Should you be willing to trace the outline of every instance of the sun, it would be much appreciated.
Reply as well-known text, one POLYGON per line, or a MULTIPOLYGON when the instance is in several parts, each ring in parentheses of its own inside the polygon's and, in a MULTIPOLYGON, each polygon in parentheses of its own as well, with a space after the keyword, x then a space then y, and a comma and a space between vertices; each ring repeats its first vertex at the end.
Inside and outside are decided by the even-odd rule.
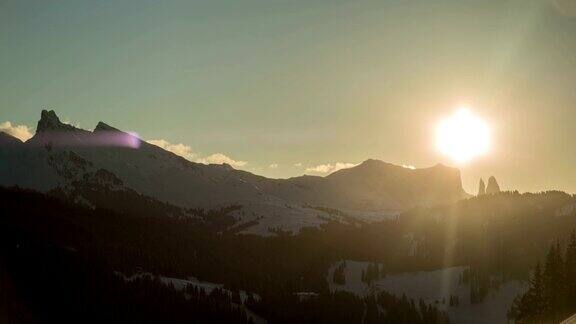
POLYGON ((487 153, 490 147, 490 129, 487 123, 479 117, 475 116, 469 108, 460 108, 451 116, 439 123, 436 130, 436 146, 441 153, 449 157, 456 163, 461 164, 469 162, 487 153))

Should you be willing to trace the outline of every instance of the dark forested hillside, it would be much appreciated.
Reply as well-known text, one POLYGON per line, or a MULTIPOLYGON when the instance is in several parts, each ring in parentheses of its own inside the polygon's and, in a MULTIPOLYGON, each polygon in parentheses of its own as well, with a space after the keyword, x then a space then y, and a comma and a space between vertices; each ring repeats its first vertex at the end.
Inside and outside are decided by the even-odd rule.
MULTIPOLYGON (((183 214, 167 215, 164 211, 170 208, 150 209, 144 215, 132 207, 121 213, 99 208, 91 209, 66 202, 57 198, 19 189, 0 189, 0 236, 2 251, 3 301, 10 300, 9 307, 3 302, 2 314, 19 314, 49 318, 65 308, 84 309, 83 302, 98 306, 82 311, 85 315, 101 307, 115 316, 125 316, 106 302, 107 294, 112 292, 119 296, 117 302, 144 308, 150 313, 146 318, 154 318, 167 309, 176 314, 192 306, 182 293, 168 289, 152 279, 128 283, 116 274, 131 275, 144 272, 174 278, 192 277, 221 284, 232 292, 242 289, 259 295, 260 299, 248 301, 250 309, 275 322, 332 321, 345 318, 353 322, 362 314, 373 314, 375 320, 384 320, 379 313, 364 313, 372 303, 380 304, 376 309, 384 309, 392 304, 399 309, 404 309, 403 302, 390 296, 382 296, 369 299, 329 291, 327 281, 329 267, 343 259, 362 260, 380 263, 389 272, 435 269, 453 265, 470 265, 471 269, 464 279, 478 283, 477 299, 481 300, 486 294, 481 278, 496 273, 511 277, 527 277, 531 268, 545 253, 552 239, 567 236, 569 229, 576 228, 576 218, 571 214, 558 214, 558 209, 574 202, 572 196, 556 192, 537 194, 504 193, 465 200, 455 204, 411 211, 395 219, 373 223, 354 222, 350 224, 331 222, 318 229, 306 229, 296 235, 280 235, 269 237, 235 234, 224 229, 233 224, 228 213, 242 206, 211 210, 191 210, 183 214), (132 299, 132 295, 142 295, 141 290, 152 291, 173 301, 168 306, 152 298, 132 299), (298 292, 311 292, 315 298, 300 300, 298 292), (44 299, 56 304, 46 308, 44 299), (48 298, 55 293, 63 298, 48 298)), ((248 320, 240 308, 229 307, 229 299, 199 294, 197 306, 240 321, 248 320)), ((440 322, 445 320, 443 313, 413 306, 408 302, 403 314, 384 313, 401 318, 436 316, 440 322)), ((214 313, 192 313, 182 313, 182 319, 195 318, 213 319, 214 313)))
POLYGON ((571 208, 564 208, 575 203, 574 197, 562 192, 551 191, 535 194, 529 193, 505 192, 495 195, 487 195, 460 201, 455 204, 424 209, 416 209, 401 215, 399 221, 401 229, 413 235, 415 244, 412 252, 416 263, 438 266, 440 261, 454 265, 470 265, 492 272, 502 272, 511 276, 525 276, 535 263, 544 256, 550 243, 558 237, 567 237, 571 229, 576 227, 576 216, 571 208), (448 261, 444 257, 447 251, 451 257, 448 261))
POLYGON ((265 237, 224 234, 214 229, 210 219, 224 216, 229 210, 196 212, 198 217, 135 216, 127 212, 121 214, 103 209, 88 209, 37 193, 18 189, 0 189, 0 260, 1 316, 17 322, 40 322, 79 321, 108 322, 113 319, 129 322, 250 322, 243 308, 248 307, 265 318, 277 323, 306 322, 357 322, 363 317, 377 322, 388 321, 448 322, 446 316, 429 305, 414 306, 414 302, 388 295, 367 299, 344 293, 330 293, 327 287, 328 266, 348 252, 328 243, 337 241, 326 234, 336 237, 347 233, 351 229, 345 226, 323 231, 306 231, 296 236, 265 237), (210 293, 187 289, 185 293, 160 283, 157 277, 145 276, 133 281, 126 281, 125 276, 144 272, 184 279, 193 275, 205 280, 222 283, 234 293, 240 288, 259 294, 260 298, 249 298, 242 307, 231 295, 220 290, 210 293), (301 299, 297 292, 312 292, 312 299, 301 299), (366 313, 367 306, 387 311, 366 313))

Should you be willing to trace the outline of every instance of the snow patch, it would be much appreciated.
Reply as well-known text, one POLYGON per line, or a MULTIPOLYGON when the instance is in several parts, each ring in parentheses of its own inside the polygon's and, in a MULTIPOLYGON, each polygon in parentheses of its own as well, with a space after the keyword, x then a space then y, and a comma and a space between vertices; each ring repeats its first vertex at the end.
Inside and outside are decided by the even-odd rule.
POLYGON ((340 262, 336 263, 329 271, 328 281, 331 291, 347 291, 361 296, 365 296, 380 291, 386 291, 400 297, 404 294, 415 301, 422 299, 428 304, 432 304, 447 312, 452 323, 507 323, 506 314, 515 297, 527 289, 527 284, 519 281, 509 281, 502 284, 498 290, 490 293, 483 302, 474 304, 470 303, 470 290, 468 285, 459 283, 459 277, 467 267, 462 266, 430 271, 421 271, 390 274, 385 277, 370 284, 362 282, 361 277, 362 271, 366 269, 370 262, 362 262, 346 260, 346 267, 344 271, 346 280, 344 286, 333 283, 331 279, 335 269, 340 262), (452 307, 449 304, 450 295, 459 297, 460 305, 452 307))

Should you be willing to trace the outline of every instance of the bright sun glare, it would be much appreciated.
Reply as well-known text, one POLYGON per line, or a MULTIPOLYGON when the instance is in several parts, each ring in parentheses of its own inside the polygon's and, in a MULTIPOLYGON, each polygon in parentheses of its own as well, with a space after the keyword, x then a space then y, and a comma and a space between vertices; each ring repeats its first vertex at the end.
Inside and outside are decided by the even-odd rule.
POLYGON ((451 116, 440 123, 436 130, 436 145, 440 152, 450 157, 455 163, 466 163, 488 152, 490 145, 490 130, 486 122, 476 116, 467 108, 460 108, 451 116))

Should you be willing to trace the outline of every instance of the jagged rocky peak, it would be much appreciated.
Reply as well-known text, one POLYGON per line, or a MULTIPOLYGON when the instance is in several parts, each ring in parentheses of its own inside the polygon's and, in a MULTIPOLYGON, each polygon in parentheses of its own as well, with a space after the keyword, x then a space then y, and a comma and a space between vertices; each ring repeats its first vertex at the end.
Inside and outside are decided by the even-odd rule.
POLYGON ((481 196, 486 194, 486 186, 484 181, 481 177, 479 184, 478 196, 481 196))
POLYGON ((116 132, 121 131, 117 129, 101 121, 100 121, 97 125, 94 130, 94 132, 103 131, 112 131, 116 132))
POLYGON ((61 122, 59 118, 53 110, 42 110, 41 114, 41 118, 38 122, 36 133, 48 132, 53 131, 71 131, 77 129, 70 125, 61 122))
POLYGON ((495 177, 493 176, 491 176, 488 181, 488 184, 486 188, 486 194, 495 194, 500 192, 501 190, 495 177))

